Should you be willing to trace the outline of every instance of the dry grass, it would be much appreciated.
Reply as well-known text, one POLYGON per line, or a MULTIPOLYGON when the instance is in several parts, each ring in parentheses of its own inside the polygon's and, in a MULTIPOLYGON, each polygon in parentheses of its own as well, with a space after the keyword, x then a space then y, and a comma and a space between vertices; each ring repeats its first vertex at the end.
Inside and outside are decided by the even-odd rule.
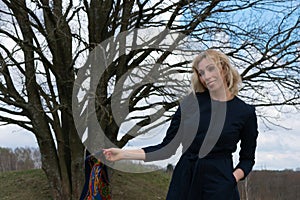
POLYGON ((47 200, 51 199, 48 184, 46 180, 46 177, 42 170, 38 170, 34 169, 36 170, 14 171, 8 172, 4 172, 0 173, 0 200, 10 200, 17 199, 32 200, 36 199, 43 200, 47 200))
MULTIPOLYGON (((157 171, 149 173, 126 173, 118 171, 114 171, 112 179, 112 184, 113 200, 124 200, 128 199, 133 200, 146 200, 165 199, 166 194, 170 178, 170 174, 166 173, 162 171, 157 171)), ((12 200, 16 199, 33 200, 37 199, 42 200, 49 200, 51 199, 49 187, 47 182, 46 177, 43 171, 39 169, 34 170, 18 171, 4 172, 0 173, 0 200, 12 200)))
MULTIPOLYGON (((278 200, 291 200, 300 199, 300 172, 288 171, 254 171, 248 176, 247 181, 239 181, 239 191, 240 189, 241 200, 249 199, 278 200)), ((165 199, 165 198, 171 175, 168 173, 159 170, 149 173, 127 173, 118 171, 114 171, 111 184, 112 188, 113 200, 154 200, 165 199)), ((17 171, 0 173, 0 200, 12 200, 16 199, 33 200, 37 199, 42 200, 51 200, 49 187, 45 175, 42 170, 28 170, 26 171, 17 171)))

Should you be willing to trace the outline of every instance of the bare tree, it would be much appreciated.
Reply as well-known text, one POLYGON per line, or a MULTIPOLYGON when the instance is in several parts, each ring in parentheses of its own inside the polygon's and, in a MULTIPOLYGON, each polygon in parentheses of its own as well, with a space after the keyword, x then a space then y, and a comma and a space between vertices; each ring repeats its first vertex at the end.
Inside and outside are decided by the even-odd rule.
POLYGON ((19 147, 14 150, 14 154, 15 154, 17 158, 16 165, 16 170, 23 170, 34 169, 34 160, 32 158, 32 150, 29 148, 28 148, 19 147))
POLYGON ((38 149, 37 148, 19 147, 15 149, 5 148, 1 148, 0 146, 0 170, 1 172, 18 170, 24 170, 41 168, 40 163, 40 154, 38 149))
POLYGON ((14 153, 12 149, 6 148, 0 148, 0 171, 3 172, 12 170, 16 170, 16 167, 17 157, 14 153))
MULTIPOLYGON (((281 106, 286 105, 299 106, 299 59, 300 53, 299 24, 299 1, 284 2, 263 0, 249 1, 222 1, 218 0, 204 1, 185 0, 171 1, 131 0, 127 1, 97 0, 84 1, 40 0, 31 1, 19 0, 2 0, 0 6, 0 60, 1 64, 0 101, 0 120, 4 124, 16 124, 34 133, 37 139, 41 154, 43 168, 49 181, 54 199, 78 199, 83 183, 83 156, 84 148, 83 141, 88 126, 88 135, 100 131, 91 125, 90 109, 94 110, 100 127, 112 143, 122 147, 130 140, 168 121, 181 96, 186 92, 190 70, 189 66, 193 55, 208 47, 220 49, 230 56, 241 72, 243 80, 242 97, 258 106, 281 106), (103 68, 102 75, 96 85, 92 79, 90 87, 95 87, 95 94, 86 94, 81 97, 73 95, 74 83, 84 83, 85 77, 80 81, 77 74, 85 68, 88 73, 99 72, 97 67, 89 68, 97 61, 109 61, 107 65, 100 63, 103 68), (158 28, 160 33, 151 32, 141 38, 136 29, 158 28), (134 124, 118 139, 121 123, 131 122, 134 124), (107 57, 96 57, 98 44, 105 50, 107 57), (121 108, 126 107, 127 115, 117 112, 116 105, 121 108), (75 124, 73 115, 74 109, 80 114, 79 119, 75 124), (167 44, 168 48, 162 48, 161 41, 172 41, 167 44), (129 45, 127 35, 120 37, 120 33, 129 33, 131 38, 129 45), (165 39, 172 34, 178 34, 173 40, 165 39), (95 99, 95 103, 84 104, 85 100, 95 99), (169 82, 164 85, 164 76, 168 77, 169 82), (120 99, 120 103, 115 105, 114 99, 120 99), (142 82, 137 88, 138 81, 142 82), (148 77, 155 77, 153 81, 148 77), (137 46, 148 48, 136 48, 137 46)), ((80 92, 85 87, 75 87, 75 91, 80 92)), ((94 141, 87 139, 87 143, 94 141)))

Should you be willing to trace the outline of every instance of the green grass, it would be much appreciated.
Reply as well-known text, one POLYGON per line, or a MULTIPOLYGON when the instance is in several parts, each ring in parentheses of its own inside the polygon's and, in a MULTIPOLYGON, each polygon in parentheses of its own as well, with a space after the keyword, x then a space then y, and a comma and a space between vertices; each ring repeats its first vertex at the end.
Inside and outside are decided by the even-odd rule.
POLYGON ((113 175, 112 182, 112 190, 113 200, 121 200, 125 199, 136 200, 154 200, 165 199, 170 179, 170 174, 161 171, 157 171, 146 173, 142 173, 138 174, 134 173, 128 173, 120 172, 116 171, 113 175))
MULTIPOLYGON (((292 200, 299 199, 300 177, 300 172, 288 171, 253 171, 248 177, 248 182, 243 181, 239 182, 240 195, 242 200, 246 199, 245 187, 247 182, 247 189, 248 199, 281 200, 292 200)), ((113 200, 154 200, 165 199, 170 179, 171 174, 159 170, 147 173, 128 173, 117 171, 113 172, 111 184, 113 200)), ((4 172, 0 173, 0 200, 14 200, 18 199, 31 200, 51 200, 49 187, 44 172, 40 169, 36 169, 34 170, 4 172)), ((141 166, 132 166, 135 167, 143 167, 141 166)))
POLYGON ((0 173, 0 200, 13 200, 17 199, 32 200, 36 199, 43 200, 47 200, 51 199, 48 184, 46 180, 46 176, 42 170, 38 170, 34 169, 36 170, 14 171, 8 172, 4 172, 0 173))
MULTIPOLYGON (((127 173, 118 171, 114 171, 111 184, 112 186, 112 190, 113 200, 124 200, 128 199, 133 200, 146 200, 165 199, 166 194, 170 179, 170 174, 162 171, 157 171, 146 173, 127 173)), ((49 200, 51 199, 49 187, 44 172, 40 169, 33 169, 35 170, 18 171, 4 172, 0 173, 0 200, 14 200, 16 199, 33 200, 37 199, 42 200, 49 200)))

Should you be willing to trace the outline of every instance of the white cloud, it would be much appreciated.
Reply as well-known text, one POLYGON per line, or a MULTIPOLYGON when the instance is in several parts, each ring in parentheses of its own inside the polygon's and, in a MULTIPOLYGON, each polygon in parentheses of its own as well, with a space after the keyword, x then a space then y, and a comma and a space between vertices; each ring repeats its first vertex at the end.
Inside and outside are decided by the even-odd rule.
POLYGON ((33 134, 15 125, 8 125, 6 126, 0 126, 0 147, 12 148, 21 147, 38 147, 37 142, 33 134))
MULTIPOLYGON (((300 128, 297 123, 292 124, 290 120, 285 120, 285 125, 290 126, 292 130, 286 130, 281 128, 274 130, 262 132, 259 134, 257 150, 257 154, 256 169, 294 169, 300 166, 300 136, 299 132, 300 128)), ((294 115, 294 117, 299 119, 299 115, 294 115)))

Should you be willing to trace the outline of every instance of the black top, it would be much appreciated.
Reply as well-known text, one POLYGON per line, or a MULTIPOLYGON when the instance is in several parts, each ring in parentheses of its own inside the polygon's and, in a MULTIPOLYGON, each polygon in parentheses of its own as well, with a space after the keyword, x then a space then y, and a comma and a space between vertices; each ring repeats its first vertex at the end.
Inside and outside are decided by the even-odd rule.
POLYGON ((246 177, 252 169, 255 157, 256 141, 258 135, 257 126, 257 120, 254 107, 247 104, 239 98, 235 97, 231 100, 224 102, 212 100, 207 91, 202 93, 190 94, 183 100, 173 116, 165 137, 160 144, 143 148, 146 154, 145 162, 150 161, 166 159, 175 154, 180 144, 183 144, 183 155, 205 157, 232 156, 232 153, 236 151, 238 142, 240 141, 239 164, 234 168, 239 168, 243 170, 246 177))

